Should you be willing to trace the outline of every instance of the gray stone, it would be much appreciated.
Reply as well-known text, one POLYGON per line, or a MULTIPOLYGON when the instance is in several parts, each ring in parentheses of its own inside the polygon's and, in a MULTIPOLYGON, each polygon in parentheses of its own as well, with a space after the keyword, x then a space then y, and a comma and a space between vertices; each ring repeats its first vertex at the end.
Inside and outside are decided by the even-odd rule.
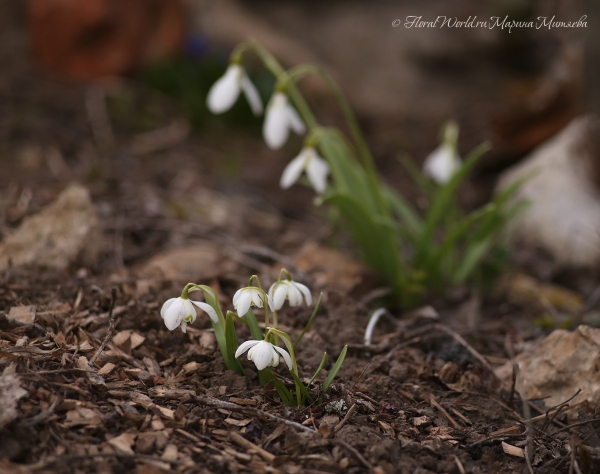
POLYGON ((594 169, 593 140, 600 135, 600 120, 591 116, 584 116, 574 120, 560 133, 536 149, 520 163, 509 169, 500 176, 498 188, 503 189, 511 183, 526 176, 531 176, 524 183, 516 195, 516 199, 524 199, 530 203, 521 218, 516 223, 516 237, 523 242, 549 251, 560 264, 572 266, 596 266, 600 261, 600 193, 593 181, 594 169))
POLYGON ((64 269, 72 265, 93 266, 97 261, 101 247, 101 236, 97 216, 88 191, 85 187, 75 184, 70 186, 59 195, 57 199, 50 204, 38 214, 25 219, 21 226, 0 244, 0 269, 7 268, 10 260, 14 266, 33 264, 60 269, 64 269))

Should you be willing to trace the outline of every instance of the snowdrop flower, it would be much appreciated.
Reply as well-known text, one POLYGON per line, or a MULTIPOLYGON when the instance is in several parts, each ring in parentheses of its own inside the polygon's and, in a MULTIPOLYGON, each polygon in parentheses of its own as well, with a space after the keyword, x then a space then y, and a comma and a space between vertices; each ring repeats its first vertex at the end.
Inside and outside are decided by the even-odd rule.
POLYGON ((306 127, 296 111, 289 103, 287 95, 282 92, 275 92, 271 98, 267 106, 265 120, 263 126, 263 136, 269 148, 274 149, 280 149, 285 143, 289 135, 290 128, 299 135, 306 132, 306 127))
POLYGON ((282 356, 287 366, 291 371, 293 366, 291 357, 287 351, 266 341, 251 340, 245 342, 240 345, 235 354, 236 359, 245 352, 248 351, 248 359, 254 362, 258 370, 262 370, 269 366, 273 367, 277 367, 282 356))
POLYGON ((182 332, 186 333, 186 329, 187 323, 193 323, 196 319, 197 314, 193 304, 205 311, 214 322, 218 322, 218 317, 215 310, 209 304, 202 302, 193 301, 187 298, 178 297, 167 300, 163 305, 160 312, 167 328, 172 331, 181 325, 182 332))
POLYGON ((286 167, 283 173, 280 181, 280 185, 283 189, 287 189, 297 181, 303 171, 306 171, 307 176, 312 186, 318 194, 322 194, 325 190, 327 182, 327 177, 329 173, 329 166, 325 160, 318 155, 313 146, 305 146, 297 157, 292 160, 286 167))
MULTIPOLYGON (((245 316, 251 306, 262 308, 264 305, 265 294, 262 290, 256 287, 246 287, 239 290, 234 294, 233 301, 234 308, 236 309, 237 314, 241 317, 245 316)), ((267 302, 270 309, 273 310, 273 301, 267 294, 267 302)))
POLYGON ((460 158, 456 152, 454 147, 448 144, 443 143, 426 158, 423 168, 424 174, 429 176, 439 184, 446 184, 460 168, 462 164, 460 158))
POLYGON ((273 300, 274 311, 281 309, 286 299, 288 299, 290 306, 301 306, 304 297, 307 305, 310 305, 312 301, 312 297, 309 289, 304 284, 298 283, 292 280, 280 280, 271 285, 268 294, 273 300))
POLYGON ((462 164, 461 160, 457 152, 457 143, 459 131, 457 123, 453 121, 449 121, 444 126, 442 144, 427 157, 424 164, 423 169, 424 174, 429 176, 440 185, 447 183, 460 168, 462 164))
POLYGON ((224 75, 211 87, 207 97, 207 106, 211 112, 217 114, 225 112, 231 108, 238 98, 241 90, 243 91, 255 115, 260 115, 263 110, 262 102, 259 93, 248 77, 243 67, 238 64, 230 64, 224 75))

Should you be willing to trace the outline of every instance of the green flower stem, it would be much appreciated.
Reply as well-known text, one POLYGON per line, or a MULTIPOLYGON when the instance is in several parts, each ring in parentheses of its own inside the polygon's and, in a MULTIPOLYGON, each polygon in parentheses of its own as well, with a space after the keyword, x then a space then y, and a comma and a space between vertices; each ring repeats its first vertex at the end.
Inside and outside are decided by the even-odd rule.
POLYGON ((194 291, 203 291, 205 298, 205 302, 215 309, 219 320, 218 322, 211 321, 214 331, 216 340, 226 365, 229 370, 237 371, 237 366, 234 354, 230 354, 227 347, 227 342, 225 333, 226 321, 222 311, 220 305, 216 292, 208 286, 204 285, 198 285, 194 283, 188 283, 184 288, 184 292, 188 293, 194 291))
MULTIPOLYGON (((283 340, 290 354, 292 362, 292 371, 299 377, 296 359, 295 357, 294 346, 289 335, 284 332, 274 328, 268 328, 267 337, 271 334, 276 336, 280 336, 283 340)), ((297 402, 299 406, 301 403, 302 392, 297 381, 295 379, 297 402)))
MULTIPOLYGON (((276 59, 255 40, 240 44, 232 54, 232 59, 239 57, 246 51, 251 51, 259 57, 267 69, 280 81, 287 75, 286 71, 276 59)), ((307 103, 294 84, 291 84, 288 90, 290 97, 307 125, 311 129, 318 126, 318 122, 307 103)))
POLYGON ((254 281, 256 281, 257 287, 262 294, 263 298, 263 304, 265 315, 265 328, 269 327, 269 312, 268 297, 263 289, 259 279, 257 275, 252 275, 249 280, 248 287, 252 287, 254 281))
POLYGON ((278 278, 278 282, 280 282, 283 274, 284 275, 285 275, 287 280, 292 282, 292 278, 290 273, 287 269, 283 268, 280 271, 278 278))
POLYGON ((288 87, 291 82, 295 84, 298 80, 307 75, 312 74, 316 75, 324 81, 337 101, 343 115, 347 123, 355 143, 358 148, 362 161, 367 173, 370 183, 383 215, 389 216, 389 211, 381 192, 381 185, 378 178, 374 160, 354 113, 341 89, 329 74, 317 66, 309 64, 305 64, 293 68, 287 72, 287 77, 284 78, 284 87, 288 87))

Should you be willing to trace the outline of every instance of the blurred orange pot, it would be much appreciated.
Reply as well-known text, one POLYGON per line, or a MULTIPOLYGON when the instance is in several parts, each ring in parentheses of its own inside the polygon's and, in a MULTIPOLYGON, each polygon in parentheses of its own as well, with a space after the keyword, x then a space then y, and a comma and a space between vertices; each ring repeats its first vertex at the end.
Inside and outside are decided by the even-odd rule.
POLYGON ((85 81, 123 74, 133 71, 143 62, 150 61, 180 50, 184 35, 184 8, 181 0, 28 0, 29 33, 32 51, 36 62, 43 70, 60 78, 85 81))

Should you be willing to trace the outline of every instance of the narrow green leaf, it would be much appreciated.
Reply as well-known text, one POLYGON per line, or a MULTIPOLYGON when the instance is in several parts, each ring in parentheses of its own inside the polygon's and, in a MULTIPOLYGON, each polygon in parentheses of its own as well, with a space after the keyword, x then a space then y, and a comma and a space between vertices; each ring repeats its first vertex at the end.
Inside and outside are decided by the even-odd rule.
POLYGON ((327 353, 324 353, 322 360, 317 369, 315 373, 311 379, 308 385, 310 387, 313 383, 316 378, 320 373, 323 369, 325 365, 327 358, 327 353))
POLYGON ((232 360, 234 361, 235 371, 241 374, 245 373, 244 372, 240 362, 235 356, 235 352, 237 351, 238 345, 237 337, 235 329, 234 321, 233 317, 234 313, 229 310, 226 315, 226 324, 225 333, 227 352, 228 359, 232 360))
POLYGON ((413 260, 413 267, 418 268, 423 267, 433 246, 433 238, 437 224, 454 202, 454 196, 459 186, 466 177, 471 171, 477 162, 489 147, 486 143, 479 146, 468 155, 460 169, 453 176, 448 183, 438 189, 426 217, 425 227, 421 236, 420 242, 413 260))
POLYGON ((310 328, 315 318, 323 298, 323 292, 321 292, 314 309, 312 314, 308 322, 301 333, 293 344, 294 350, 298 344, 302 339, 306 333, 310 328))
POLYGON ((389 207, 396 213, 402 223, 408 231, 407 233, 412 241, 417 241, 418 237, 421 233, 423 228, 423 221, 408 201, 402 196, 390 187, 385 186, 383 189, 384 197, 388 202, 389 207))
POLYGON ((297 405, 295 401, 292 393, 285 386, 276 376, 270 369, 266 369, 262 371, 265 375, 265 377, 268 381, 272 382, 278 394, 285 406, 292 407, 297 405))
POLYGON ((259 326, 256 318, 254 313, 250 308, 246 314, 245 318, 249 327, 253 340, 261 340, 265 337, 259 326))
POLYGON ((346 356, 348 346, 346 345, 343 349, 334 366, 328 375, 323 385, 323 391, 327 391, 331 385, 335 377, 341 368, 344 360, 346 356))
POLYGON ((304 385, 300 379, 297 374, 292 371, 290 373, 295 382, 297 388, 299 388, 303 396, 302 399, 302 403, 300 404, 304 404, 307 399, 310 403, 314 403, 314 399, 311 396, 307 389, 304 385))

